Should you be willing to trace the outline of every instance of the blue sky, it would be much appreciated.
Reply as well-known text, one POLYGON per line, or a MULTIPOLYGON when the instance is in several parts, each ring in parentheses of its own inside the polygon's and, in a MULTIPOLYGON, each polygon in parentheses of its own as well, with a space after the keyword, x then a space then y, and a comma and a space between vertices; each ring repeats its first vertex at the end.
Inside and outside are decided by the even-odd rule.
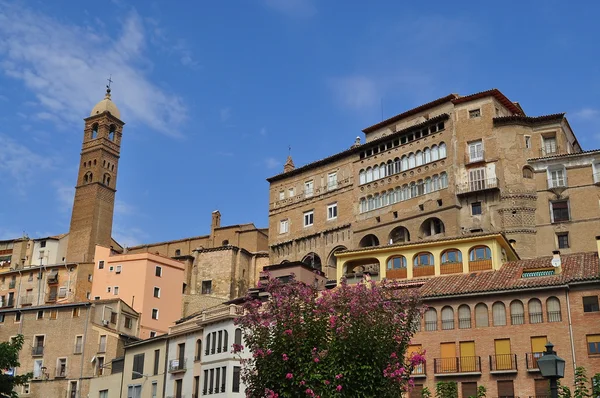
POLYGON ((565 112, 584 149, 600 148, 600 56, 597 27, 598 2, 578 2, 578 7, 563 1, 500 2, 489 8, 482 3, 307 0, 169 1, 0 1, 0 188, 0 239, 15 238, 24 232, 34 237, 67 232, 78 164, 84 118, 103 96, 106 79, 112 73, 114 99, 125 121, 113 235, 124 245, 166 240, 208 233, 211 210, 220 209, 223 224, 252 222, 266 228, 268 215, 268 177, 280 172, 291 144, 293 159, 298 166, 348 148, 362 129, 381 120, 388 117, 450 93, 468 94, 496 87, 514 101, 519 101, 529 115, 565 112))

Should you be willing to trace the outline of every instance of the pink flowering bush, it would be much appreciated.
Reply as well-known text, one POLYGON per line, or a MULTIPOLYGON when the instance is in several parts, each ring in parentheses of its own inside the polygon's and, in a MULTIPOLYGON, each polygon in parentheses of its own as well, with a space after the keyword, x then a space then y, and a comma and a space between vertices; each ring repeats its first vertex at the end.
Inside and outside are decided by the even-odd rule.
POLYGON ((247 388, 246 395, 251 398, 274 397, 379 397, 397 397, 411 388, 412 382, 410 375, 413 368, 425 362, 422 355, 407 356, 407 349, 421 311, 418 297, 407 289, 399 289, 397 285, 388 281, 348 285, 344 282, 334 290, 327 290, 320 294, 312 287, 295 281, 284 284, 275 279, 270 281, 266 289, 272 298, 265 302, 250 298, 244 305, 246 314, 237 320, 244 333, 246 348, 254 354, 243 362, 244 370, 242 376, 247 388))

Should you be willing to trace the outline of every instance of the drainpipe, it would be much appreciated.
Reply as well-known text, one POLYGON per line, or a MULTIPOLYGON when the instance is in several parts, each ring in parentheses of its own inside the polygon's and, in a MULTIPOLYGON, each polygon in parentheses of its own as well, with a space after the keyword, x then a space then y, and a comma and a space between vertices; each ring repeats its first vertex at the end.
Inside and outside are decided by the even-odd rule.
POLYGON ((168 371, 168 361, 169 343, 170 339, 166 337, 165 342, 165 362, 163 376, 163 392, 162 396, 164 397, 166 392, 166 388, 168 371))
POLYGON ((80 370, 80 374, 77 393, 77 398, 81 398, 81 386, 83 378, 83 371, 85 360, 85 349, 87 337, 87 332, 88 326, 90 319, 91 305, 88 305, 87 307, 86 322, 84 326, 84 333, 82 341, 81 363, 80 370))
POLYGON ((573 371, 575 372, 576 367, 577 367, 576 363, 576 359, 574 341, 571 314, 570 303, 569 292, 569 288, 567 285, 566 290, 567 313, 568 315, 569 333, 571 348, 571 352, 573 363, 573 371))

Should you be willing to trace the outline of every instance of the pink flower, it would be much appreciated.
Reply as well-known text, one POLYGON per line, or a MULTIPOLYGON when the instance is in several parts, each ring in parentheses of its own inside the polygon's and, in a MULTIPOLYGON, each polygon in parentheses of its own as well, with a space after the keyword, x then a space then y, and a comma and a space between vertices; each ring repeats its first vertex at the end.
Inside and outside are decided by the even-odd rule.
POLYGON ((325 385, 329 385, 330 383, 330 381, 326 380, 324 382, 325 385))
POLYGON ((286 379, 291 379, 293 378, 293 374, 291 373, 287 373, 286 375, 286 379))
POLYGON ((287 361, 289 359, 287 355, 285 353, 281 355, 283 356, 282 357, 283 361, 287 361))
POLYGON ((318 363, 319 362, 319 358, 315 357, 314 360, 315 363, 318 363))
POLYGON ((344 376, 342 374, 338 374, 334 377, 337 379, 340 379, 344 376))
POLYGON ((310 396, 314 396, 314 393, 312 389, 309 388, 305 390, 305 393, 310 396))
POLYGON ((303 379, 300 383, 300 386, 304 386, 306 383, 303 379))
POLYGON ((336 388, 336 389, 339 393, 342 389, 342 386, 340 385, 339 384, 336 388))
POLYGON ((291 329, 288 329, 284 331, 284 334, 291 336, 293 332, 292 331, 291 329))

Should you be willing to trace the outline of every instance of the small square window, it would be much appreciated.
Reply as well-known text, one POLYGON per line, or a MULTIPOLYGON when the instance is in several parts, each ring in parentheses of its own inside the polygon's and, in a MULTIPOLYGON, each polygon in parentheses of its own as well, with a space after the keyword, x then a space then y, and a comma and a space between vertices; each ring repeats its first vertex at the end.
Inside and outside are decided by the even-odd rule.
POLYGON ((153 308, 152 311, 152 319, 158 320, 158 316, 159 310, 155 308, 153 308))
POLYGON ((569 216, 569 210, 568 201, 564 200, 560 201, 551 202, 551 208, 552 222, 560 222, 569 221, 570 217, 569 216))
POLYGON ((110 319, 110 323, 112 324, 116 324, 117 322, 117 316, 118 316, 117 312, 111 312, 110 319))
POLYGON ((119 287, 117 286, 115 286, 113 290, 113 294, 116 295, 120 294, 119 293, 119 287))
POLYGON ((568 232, 564 232, 566 233, 557 233, 557 237, 558 247, 560 249, 564 249, 569 248, 569 236, 568 232))
POLYGON ((156 332, 154 331, 150 331, 149 335, 151 339, 152 338, 156 336, 156 332))
POLYGON ((155 276, 160 277, 162 276, 162 267, 158 266, 156 266, 155 271, 155 276))
POLYGON ((209 281, 202 281, 201 292, 201 294, 211 294, 212 292, 212 281, 208 280, 209 281))
POLYGON ((595 334, 597 335, 587 335, 586 337, 588 349, 588 354, 592 355, 596 355, 600 354, 600 334, 595 334))
POLYGON ((585 296, 587 297, 583 297, 583 304, 584 312, 599 312, 600 310, 598 296, 585 296))
POLYGON ((308 227, 313 225, 314 221, 314 211, 310 210, 312 211, 305 212, 304 215, 304 227, 308 227))
POLYGON ((472 215, 481 215, 482 213, 482 209, 481 202, 473 202, 471 205, 471 211, 472 215))
POLYGON ((336 219, 338 214, 338 212, 337 203, 334 203, 327 206, 327 219, 329 220, 336 219))
POLYGON ((294 188, 289 188, 288 191, 288 197, 290 197, 290 198, 294 196, 295 195, 295 191, 294 188))
POLYGON ((129 317, 125 316, 124 324, 125 328, 130 329, 131 329, 132 325, 132 319, 129 317))
POLYGON ((113 272, 114 268, 115 267, 111 266, 109 268, 109 272, 113 272))
POLYGON ((40 247, 43 248, 47 247, 46 246, 46 241, 41 241, 40 243, 40 247))
POLYGON ((121 265, 117 265, 116 268, 116 274, 120 274, 122 270, 122 266, 121 265))
POLYGON ((38 310, 37 315, 37 319, 39 320, 44 318, 44 311, 42 310, 38 310))
POLYGON ((280 226, 279 230, 280 234, 286 233, 289 232, 289 220, 287 219, 280 221, 280 226))
POLYGON ((98 269, 104 269, 104 261, 102 260, 101 259, 98 263, 98 269))
POLYGON ((158 287, 154 287, 154 289, 153 294, 155 298, 160 298, 160 288, 158 287))
POLYGON ((479 109, 472 109, 474 110, 469 110, 469 118, 477 118, 481 116, 481 110, 479 109))

